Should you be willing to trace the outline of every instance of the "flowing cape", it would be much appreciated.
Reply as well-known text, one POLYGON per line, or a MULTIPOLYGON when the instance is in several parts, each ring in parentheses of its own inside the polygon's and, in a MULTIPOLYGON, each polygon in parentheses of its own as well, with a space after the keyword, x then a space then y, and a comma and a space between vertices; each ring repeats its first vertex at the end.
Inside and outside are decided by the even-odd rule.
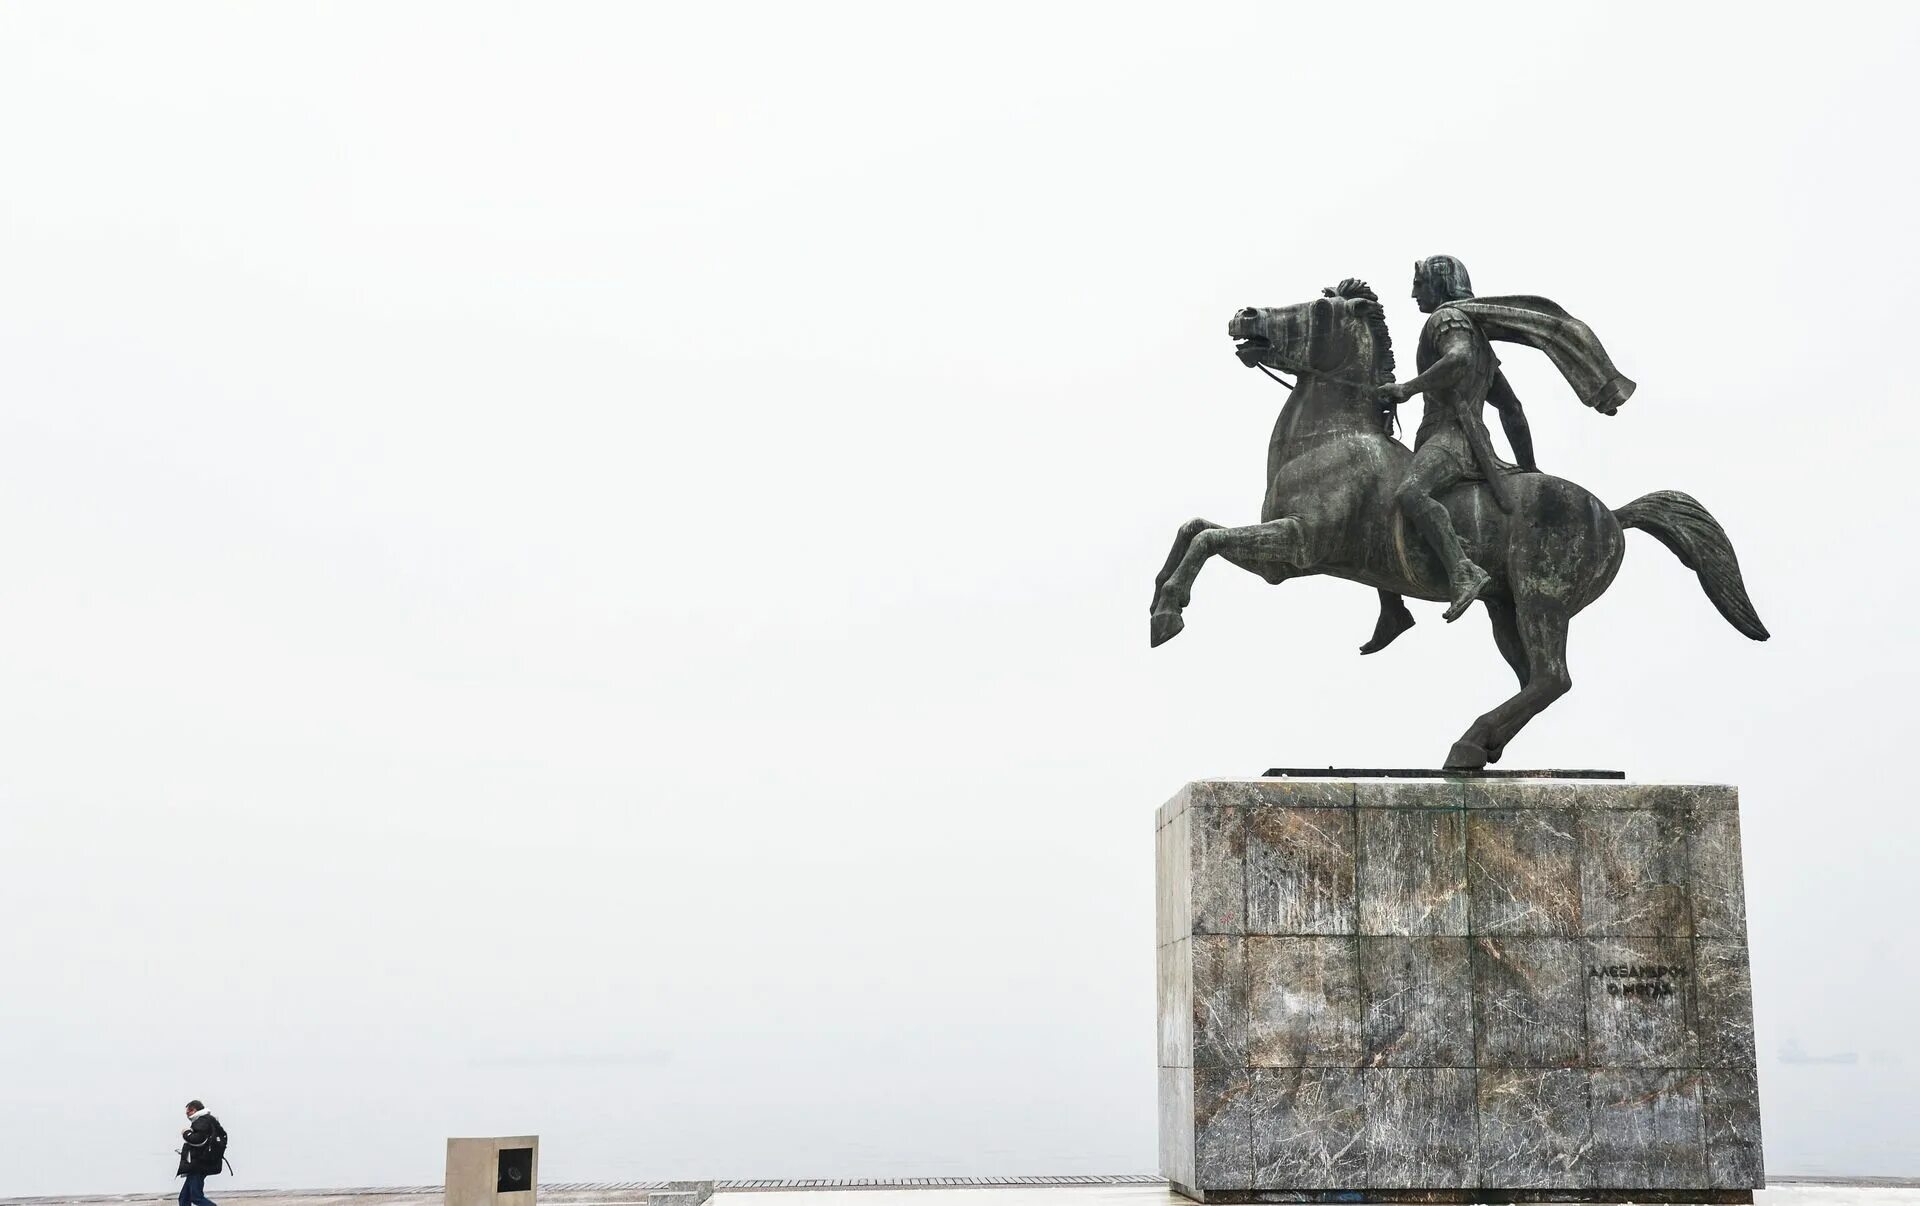
POLYGON ((1552 301, 1539 296, 1513 295, 1466 299, 1445 303, 1467 314, 1487 339, 1524 344, 1544 351, 1585 405, 1610 415, 1634 393, 1637 384, 1617 370, 1591 329, 1552 301))

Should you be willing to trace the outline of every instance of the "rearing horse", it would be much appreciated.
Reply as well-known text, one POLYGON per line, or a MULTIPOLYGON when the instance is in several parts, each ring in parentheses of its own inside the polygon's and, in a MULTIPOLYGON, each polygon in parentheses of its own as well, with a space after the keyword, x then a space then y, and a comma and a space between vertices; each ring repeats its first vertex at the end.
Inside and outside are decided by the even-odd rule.
MULTIPOLYGON (((1363 282, 1349 281, 1314 302, 1288 307, 1243 309, 1228 324, 1243 361, 1297 374, 1298 383, 1279 415, 1269 446, 1266 493, 1259 524, 1230 528, 1197 518, 1181 526, 1156 584, 1150 636, 1155 647, 1179 634, 1198 571, 1215 554, 1276 584, 1292 577, 1322 574, 1358 581, 1388 592, 1440 602, 1449 599, 1446 569, 1393 503, 1412 453, 1384 431, 1377 389, 1393 379, 1392 346, 1377 297, 1363 282)), ((1539 472, 1507 476, 1515 511, 1503 513, 1484 482, 1462 483, 1442 498, 1469 556, 1494 579, 1482 596, 1498 648, 1519 678, 1520 691, 1477 719, 1450 749, 1446 769, 1477 769, 1498 760, 1523 726, 1572 687, 1565 652, 1569 621, 1610 586, 1624 557, 1624 528, 1645 529, 1695 571, 1709 600, 1739 632, 1758 641, 1769 637, 1749 600, 1732 546, 1716 519, 1692 497, 1675 491, 1651 492, 1614 512, 1578 484, 1539 472)))

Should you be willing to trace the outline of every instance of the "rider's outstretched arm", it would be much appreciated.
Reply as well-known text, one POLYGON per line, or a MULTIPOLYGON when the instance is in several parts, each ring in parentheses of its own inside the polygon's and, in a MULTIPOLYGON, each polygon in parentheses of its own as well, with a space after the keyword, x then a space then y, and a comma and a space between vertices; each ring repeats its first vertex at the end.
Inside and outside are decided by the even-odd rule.
POLYGON ((1457 383, 1469 373, 1473 364, 1474 350, 1470 336, 1463 332, 1453 332, 1446 336, 1442 348, 1442 354, 1430 368, 1405 382, 1398 383, 1392 390, 1402 399, 1437 388, 1443 389, 1457 383))
POLYGON ((1536 471, 1537 467, 1528 423, 1519 400, 1501 371, 1496 370, 1487 399, 1499 412, 1503 429, 1512 448, 1518 465, 1524 470, 1536 471))

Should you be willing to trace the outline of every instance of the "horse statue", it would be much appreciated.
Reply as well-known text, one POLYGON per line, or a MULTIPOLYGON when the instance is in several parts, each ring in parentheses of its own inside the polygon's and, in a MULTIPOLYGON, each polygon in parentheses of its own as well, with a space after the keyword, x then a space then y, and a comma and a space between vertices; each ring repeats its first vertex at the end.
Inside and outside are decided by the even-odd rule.
MULTIPOLYGON (((1325 574, 1371 585, 1383 592, 1436 601, 1450 598, 1447 570, 1394 504, 1412 452, 1388 433, 1378 390, 1393 380, 1393 356, 1382 307, 1364 282, 1350 281, 1311 302, 1287 307, 1242 309, 1227 324, 1243 363, 1298 375, 1271 434, 1261 523, 1231 528, 1197 518, 1182 525, 1155 583, 1150 642, 1156 647, 1180 633, 1201 566, 1216 555, 1275 584, 1294 577, 1325 574)), ((1769 638, 1747 594, 1734 550, 1719 522, 1691 496, 1658 490, 1612 511, 1582 486, 1551 475, 1531 471, 1504 477, 1513 511, 1503 511, 1485 481, 1461 482, 1441 498, 1470 557, 1493 578, 1479 598, 1489 614, 1497 647, 1518 678, 1519 691, 1474 721, 1451 749, 1444 764, 1449 770, 1476 770, 1498 761, 1517 732, 1571 687, 1566 651, 1569 622, 1611 585, 1624 557, 1624 528, 1648 531, 1696 574, 1708 598, 1734 628, 1755 641, 1769 638)))

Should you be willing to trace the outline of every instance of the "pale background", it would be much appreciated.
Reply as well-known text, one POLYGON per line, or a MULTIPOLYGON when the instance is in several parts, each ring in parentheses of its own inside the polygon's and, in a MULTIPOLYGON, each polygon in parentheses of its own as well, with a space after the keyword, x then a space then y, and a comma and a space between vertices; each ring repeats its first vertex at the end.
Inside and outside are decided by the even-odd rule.
POLYGON ((1279 389, 1236 363, 1223 324, 1239 306, 1293 304, 1349 274, 1374 280, 1411 362, 1410 262, 1441 250, 1465 259, 1481 292, 1544 292, 1589 320, 1642 390, 1616 420, 1585 411, 1536 352, 1506 356, 1546 465, 1618 505, 1657 487, 1696 493, 1731 530, 1772 643, 1740 639, 1666 550, 1635 534, 1621 579, 1573 629, 1574 692, 1526 731, 1508 760, 1741 784, 1768 1154, 1773 1172, 1920 1173, 1914 952, 1912 386, 1917 9, 1909 6, 1575 6, 497 5, 28 3, 0 8, 0 795, 0 1193, 168 1188, 183 1100, 203 1096, 235 1132, 236 1187, 435 1181, 446 1134, 540 1132, 551 1179, 1150 1171, 1154 1162, 1151 811, 1185 780, 1287 763, 1427 765, 1512 684, 1478 614, 1449 629, 1431 605, 1390 653, 1361 660, 1372 592, 1328 579, 1271 588, 1225 564, 1207 570, 1180 640, 1148 652, 1149 583, 1180 520, 1251 521, 1279 389))

